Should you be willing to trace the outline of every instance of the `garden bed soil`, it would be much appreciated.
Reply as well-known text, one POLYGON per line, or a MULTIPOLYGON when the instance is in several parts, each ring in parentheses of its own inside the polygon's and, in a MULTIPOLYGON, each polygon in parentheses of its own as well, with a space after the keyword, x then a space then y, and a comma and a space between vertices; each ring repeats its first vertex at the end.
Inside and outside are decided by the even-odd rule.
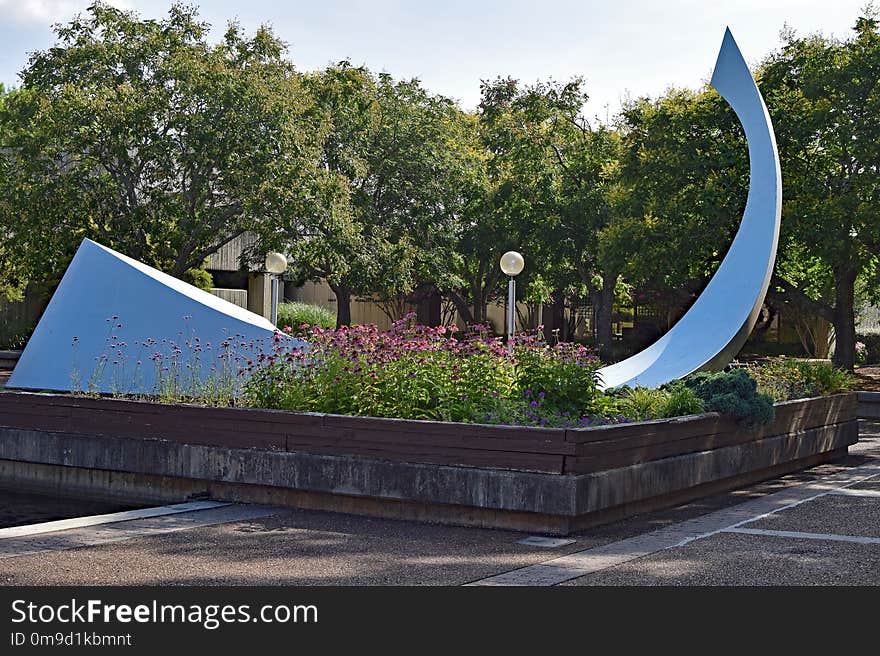
POLYGON ((880 365, 865 365, 857 368, 854 373, 857 380, 857 389, 864 391, 880 392, 880 365))
POLYGON ((5 391, 0 394, 0 482, 15 480, 100 489, 101 494, 116 493, 172 501, 196 494, 234 501, 259 501, 395 517, 562 533, 648 509, 672 504, 842 456, 857 439, 856 394, 845 394, 776 404, 776 418, 771 425, 750 429, 715 414, 589 428, 561 429, 445 423, 301 413, 245 408, 215 408, 115 399, 5 391))

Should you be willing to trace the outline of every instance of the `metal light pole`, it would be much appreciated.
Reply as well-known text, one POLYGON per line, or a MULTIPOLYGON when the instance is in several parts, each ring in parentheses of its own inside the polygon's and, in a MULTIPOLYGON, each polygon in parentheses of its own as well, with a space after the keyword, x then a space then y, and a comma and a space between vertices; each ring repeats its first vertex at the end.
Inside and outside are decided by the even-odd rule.
POLYGON ((515 332, 515 304, 516 300, 515 289, 515 277, 524 269, 524 260, 521 254, 515 251, 508 251, 501 257, 500 264, 501 269, 504 274, 509 276, 508 290, 507 321, 508 352, 513 353, 513 339, 515 332))
POLYGON ((283 254, 275 252, 271 252, 266 255, 265 264, 266 270, 272 275, 271 280, 271 323, 277 327, 277 317, 279 298, 279 281, 280 275, 286 271, 288 263, 286 258, 283 254))

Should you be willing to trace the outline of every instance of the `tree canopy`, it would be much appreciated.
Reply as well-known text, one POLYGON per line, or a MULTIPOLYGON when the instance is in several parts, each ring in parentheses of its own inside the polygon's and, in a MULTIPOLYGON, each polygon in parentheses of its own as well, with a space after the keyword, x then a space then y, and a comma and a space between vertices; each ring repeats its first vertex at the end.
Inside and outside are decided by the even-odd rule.
MULTIPOLYGON (((268 249, 290 254, 294 278, 327 280, 337 296, 339 324, 350 322, 350 301, 364 297, 394 304, 427 293, 447 299, 466 323, 486 321, 488 303, 502 297, 504 282, 497 260, 506 249, 520 250, 529 262, 519 285, 521 299, 553 309, 544 319, 559 329, 565 309, 592 308, 594 337, 604 359, 614 359, 612 322, 629 296, 659 298, 683 312, 710 279, 731 243, 744 207, 748 178, 748 153, 741 127, 723 99, 711 89, 671 89, 658 98, 635 98, 608 124, 588 119, 583 110, 589 89, 582 78, 526 84, 505 76, 483 83, 481 105, 473 112, 425 89, 418 79, 399 79, 342 61, 321 71, 299 72, 288 59, 284 43, 265 26, 249 36, 232 22, 218 44, 208 43, 209 28, 191 7, 174 5, 163 20, 146 20, 98 2, 56 31, 57 44, 30 57, 17 89, 0 91, 0 290, 3 299, 17 298, 28 281, 51 291, 82 237, 90 237, 181 278, 207 286, 204 259, 241 234, 254 235, 245 257, 256 263, 268 249)), ((783 230, 769 303, 834 327, 837 365, 853 365, 856 309, 860 300, 880 298, 880 219, 880 36, 873 10, 868 7, 847 39, 784 32, 780 48, 766 56, 754 72, 775 126, 783 172, 783 230)))
POLYGON ((853 37, 842 41, 818 35, 802 37, 787 32, 782 48, 768 57, 761 68, 761 87, 773 118, 782 159, 784 193, 782 246, 775 278, 782 298, 826 319, 835 326, 835 364, 852 369, 855 338, 855 297, 858 286, 875 300, 880 289, 877 267, 880 250, 880 109, 880 36, 877 21, 870 9, 855 22, 853 37))
POLYGON ((232 23, 220 44, 206 43, 208 26, 198 21, 194 9, 175 4, 164 21, 139 20, 136 15, 97 3, 84 15, 56 29, 58 45, 34 55, 21 75, 23 84, 0 107, 4 150, 1 186, 3 200, 0 229, 8 235, 0 266, 19 262, 23 278, 57 279, 81 239, 87 236, 179 277, 192 277, 210 254, 245 231, 268 235, 293 216, 307 216, 324 181, 313 156, 321 141, 321 124, 311 118, 315 106, 284 56, 284 45, 265 27, 248 38, 232 23))

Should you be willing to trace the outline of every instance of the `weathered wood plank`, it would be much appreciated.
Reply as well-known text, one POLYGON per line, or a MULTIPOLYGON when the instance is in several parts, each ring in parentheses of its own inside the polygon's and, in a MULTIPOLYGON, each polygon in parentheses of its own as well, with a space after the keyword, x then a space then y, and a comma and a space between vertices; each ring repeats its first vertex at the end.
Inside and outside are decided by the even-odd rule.
MULTIPOLYGON (((729 434, 678 441, 641 448, 581 456, 566 457, 564 472, 568 474, 583 474, 639 464, 661 459, 711 451, 720 448, 759 442, 747 433, 729 434)), ((819 435, 830 434, 851 422, 842 422, 835 424, 768 436, 773 438, 786 436, 795 438, 811 433, 819 435)))
POLYGON ((580 429, 548 429, 330 415, 258 409, 161 404, 133 400, 36 393, 0 392, 0 425, 95 436, 156 439, 191 444, 293 451, 318 454, 362 456, 392 460, 557 473, 587 473, 761 440, 771 436, 794 434, 820 427, 854 420, 857 404, 855 393, 776 404, 776 420, 769 426, 749 430, 716 414, 580 429))

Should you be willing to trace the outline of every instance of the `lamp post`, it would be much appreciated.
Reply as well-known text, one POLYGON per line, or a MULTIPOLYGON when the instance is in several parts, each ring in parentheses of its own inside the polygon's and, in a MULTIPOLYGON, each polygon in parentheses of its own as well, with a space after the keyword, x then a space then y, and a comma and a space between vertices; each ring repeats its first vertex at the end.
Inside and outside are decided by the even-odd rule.
POLYGON ((266 271, 272 275, 271 282, 271 323, 277 327, 277 317, 279 297, 279 277, 286 271, 288 262, 286 258, 283 254, 275 252, 270 252, 266 255, 265 264, 266 271))
POLYGON ((524 269, 524 260, 521 254, 515 251, 509 251, 503 254, 500 261, 500 266, 503 273, 509 276, 508 291, 507 320, 507 326, 508 348, 509 353, 513 353, 513 339, 515 332, 515 277, 524 269))

